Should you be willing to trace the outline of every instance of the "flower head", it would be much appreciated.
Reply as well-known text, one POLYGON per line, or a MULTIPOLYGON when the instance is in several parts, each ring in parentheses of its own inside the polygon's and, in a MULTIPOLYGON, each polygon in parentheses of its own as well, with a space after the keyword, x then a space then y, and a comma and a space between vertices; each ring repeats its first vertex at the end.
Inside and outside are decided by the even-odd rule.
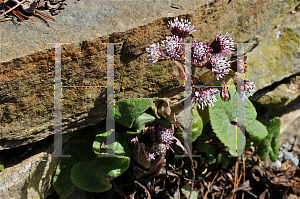
POLYGON ((199 109, 202 105, 202 110, 203 110, 205 106, 210 105, 208 106, 215 105, 212 103, 217 101, 217 100, 215 96, 216 92, 217 94, 219 90, 218 89, 204 88, 197 88, 195 92, 193 97, 192 98, 192 103, 198 103, 199 109))
POLYGON ((171 139, 172 140, 174 132, 171 130, 164 127, 160 127, 156 128, 155 126, 149 126, 145 128, 143 134, 138 137, 131 139, 131 143, 135 144, 139 143, 143 143, 145 144, 145 148, 144 148, 147 160, 150 161, 155 159, 155 156, 161 155, 165 153, 169 148, 169 146, 168 145, 172 143, 171 139))
POLYGON ((147 151, 145 151, 146 157, 148 161, 154 160, 155 158, 155 153, 150 153, 147 151))
POLYGON ((167 144, 171 144, 172 142, 171 140, 173 136, 173 131, 169 129, 167 129, 164 127, 159 127, 157 131, 157 135, 160 143, 167 144))
POLYGON ((246 98, 252 95, 252 91, 253 92, 255 91, 255 87, 254 82, 251 82, 247 80, 242 80, 244 79, 239 78, 236 76, 234 76, 233 79, 236 86, 237 91, 241 98, 245 97, 246 98))
POLYGON ((180 44, 183 40, 177 36, 173 36, 171 37, 167 37, 166 40, 165 40, 161 42, 162 44, 160 45, 164 48, 162 49, 164 53, 169 59, 174 60, 180 57, 181 57, 182 53, 183 53, 183 49, 181 45, 180 44))
POLYGON ((229 35, 227 32, 224 36, 221 36, 221 34, 222 32, 220 31, 216 39, 212 42, 210 46, 213 50, 214 53, 220 53, 220 52, 229 54, 233 53, 230 51, 234 50, 234 44, 233 40, 229 35))
POLYGON ((147 53, 149 54, 148 57, 148 62, 149 60, 152 64, 153 63, 164 60, 165 58, 165 56, 163 52, 159 47, 159 43, 158 42, 156 46, 156 44, 153 44, 149 47, 151 48, 146 48, 147 53))
POLYGON ((207 68, 208 68, 212 70, 212 72, 214 72, 217 79, 218 80, 220 79, 218 78, 223 78, 225 74, 228 74, 231 69, 230 66, 229 62, 227 61, 227 57, 223 57, 222 54, 218 54, 210 58, 208 63, 206 63, 207 68))
POLYGON ((170 147, 166 144, 162 144, 162 143, 158 145, 156 145, 155 151, 156 155, 161 155, 165 153, 169 148, 170 147))
POLYGON ((168 26, 172 33, 172 34, 184 39, 185 38, 190 34, 196 31, 197 30, 193 30, 195 25, 191 26, 191 22, 188 22, 188 20, 183 21, 183 19, 182 18, 180 22, 177 17, 174 21, 175 22, 170 21, 168 22, 169 24, 168 26))
POLYGON ((210 42, 199 42, 198 39, 196 39, 193 44, 191 49, 192 51, 192 62, 201 65, 201 62, 205 61, 208 54, 211 55, 210 52, 214 51, 208 46, 208 43, 210 42))

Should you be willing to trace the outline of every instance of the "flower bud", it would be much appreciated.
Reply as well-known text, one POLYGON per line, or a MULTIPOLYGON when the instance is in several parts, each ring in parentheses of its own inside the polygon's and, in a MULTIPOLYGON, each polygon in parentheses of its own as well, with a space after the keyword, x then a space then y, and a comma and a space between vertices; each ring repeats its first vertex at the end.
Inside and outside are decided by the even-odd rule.
POLYGON ((225 86, 225 83, 223 79, 222 82, 222 86, 223 86, 220 95, 221 95, 221 99, 224 101, 229 101, 230 99, 230 95, 228 91, 228 87, 225 86))

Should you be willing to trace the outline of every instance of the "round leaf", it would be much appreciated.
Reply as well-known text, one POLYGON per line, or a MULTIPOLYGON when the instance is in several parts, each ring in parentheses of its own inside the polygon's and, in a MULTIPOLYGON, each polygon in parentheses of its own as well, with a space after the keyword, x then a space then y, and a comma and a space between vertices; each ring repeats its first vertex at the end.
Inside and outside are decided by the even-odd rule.
MULTIPOLYGON (((234 149, 239 151, 243 149, 245 145, 245 137, 241 130, 238 126, 234 125, 234 121, 236 120, 236 116, 237 112, 239 117, 244 119, 243 115, 244 111, 244 103, 240 97, 235 98, 234 96, 235 92, 235 88, 228 88, 231 97, 229 101, 222 101, 219 92, 216 96, 217 102, 214 103, 214 106, 209 106, 209 113, 212 127, 217 136, 223 144, 230 148, 230 149, 234 149)), ((245 121, 253 121, 256 117, 256 113, 255 109, 250 101, 247 98, 245 101, 245 121)), ((237 123, 241 126, 244 124, 243 120, 238 120, 237 123)))
POLYGON ((120 176, 122 173, 126 171, 130 164, 130 157, 98 157, 91 163, 84 161, 78 163, 72 168, 71 173, 71 177, 73 184, 81 189, 86 190, 92 192, 102 192, 110 190, 112 186, 109 181, 116 177, 120 176))
POLYGON ((73 184, 70 177, 72 167, 77 163, 81 161, 91 161, 95 158, 95 154, 94 153, 91 149, 91 144, 89 141, 83 140, 72 140, 63 148, 62 155, 69 155, 72 157, 61 157, 58 164, 55 175, 54 174, 53 181, 53 186, 57 193, 58 193, 64 198, 70 195, 73 191, 73 184))
POLYGON ((110 144, 106 146, 106 140, 107 136, 111 136, 111 135, 113 131, 112 128, 110 131, 103 133, 97 134, 93 143, 93 149, 96 154, 105 154, 106 152, 106 147, 110 149, 114 150, 115 155, 123 155, 130 156, 130 148, 129 144, 123 137, 120 133, 116 132, 115 135, 115 142, 110 144), (104 145, 105 147, 102 146, 104 145))
POLYGON ((248 133, 253 137, 254 145, 259 145, 260 141, 265 138, 268 134, 267 128, 260 122, 256 120, 251 121, 253 122, 247 123, 246 122, 245 127, 248 133))
MULTIPOLYGON (((197 110, 197 109, 196 105, 192 110, 193 110, 192 115, 189 115, 189 118, 185 118, 186 116, 186 112, 191 113, 191 107, 187 108, 186 110, 179 113, 177 117, 176 115, 177 120, 185 127, 189 126, 191 122, 191 131, 192 135, 191 139, 193 143, 200 135, 201 135, 203 127, 202 119, 199 114, 197 110)), ((179 139, 184 140, 184 136, 183 131, 179 128, 178 128, 175 134, 179 139)))
POLYGON ((115 103, 115 120, 124 126, 128 128, 132 128, 133 122, 144 112, 153 105, 153 100, 149 98, 144 98, 146 99, 128 99, 120 100, 115 103))

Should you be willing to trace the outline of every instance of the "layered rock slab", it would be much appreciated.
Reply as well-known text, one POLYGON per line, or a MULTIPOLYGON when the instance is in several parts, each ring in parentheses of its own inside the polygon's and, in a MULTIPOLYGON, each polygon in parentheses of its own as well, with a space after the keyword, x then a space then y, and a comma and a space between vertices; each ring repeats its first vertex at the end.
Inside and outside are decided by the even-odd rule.
MULTIPOLYGON (((56 42, 58 38, 63 42, 71 41, 75 44, 63 45, 62 50, 62 85, 106 85, 106 47, 105 43, 123 43, 115 45, 115 89, 116 99, 139 97, 150 97, 167 95, 170 90, 182 87, 178 81, 176 68, 169 62, 159 63, 150 65, 146 60, 145 48, 164 39, 171 34, 167 27, 168 21, 172 19, 167 10, 166 16, 156 20, 149 18, 145 21, 140 17, 145 10, 139 9, 128 3, 132 7, 128 10, 134 10, 138 15, 132 15, 130 19, 149 24, 122 33, 113 33, 108 36, 94 35, 90 32, 96 33, 90 28, 72 29, 67 30, 75 36, 74 37, 59 31, 53 37, 39 29, 28 30, 32 39, 27 41, 34 41, 40 37, 44 38, 43 42, 56 42)), ((53 134, 53 130, 54 70, 54 50, 44 43, 44 47, 33 47, 42 51, 23 56, 23 52, 29 53, 20 46, 7 51, 8 53, 18 51, 22 53, 19 55, 12 54, 5 56, 9 59, 22 55, 22 57, 0 63, 0 138, 0 149, 6 149, 34 142, 53 134)), ((211 41, 220 30, 231 33, 233 38, 238 42, 255 41, 255 34, 265 35, 266 30, 271 27, 274 19, 284 9, 288 6, 286 1, 265 0, 256 2, 244 0, 238 2, 218 1, 202 6, 198 4, 188 10, 190 14, 180 16, 190 20, 198 31, 193 35, 201 41, 211 41), (247 22, 252 19, 257 22, 252 24, 247 22), (254 18, 264 17, 266 20, 259 20, 254 18)), ((106 117, 106 88, 62 88, 63 100, 63 118, 62 122, 63 128, 63 133, 71 132, 97 123, 106 117)), ((79 14, 86 10, 82 10, 78 13, 78 23, 89 26, 92 18, 79 14)), ((69 20, 69 24, 73 19, 71 14, 66 18, 60 16, 65 32, 67 27, 64 20, 69 20)), ((129 20, 134 26, 143 25, 129 20)), ((116 27, 110 21, 105 21, 112 27, 116 27)), ((29 45, 38 45, 38 42, 30 42, 29 45)), ((133 26, 125 26, 124 30, 128 29, 133 26)), ((23 48, 28 49, 23 41, 23 48)), ((186 5, 181 1, 182 8, 186 5)), ((90 8, 91 14, 94 8, 90 8)), ((103 24, 103 29, 107 30, 103 24)), ((178 15, 182 13, 174 13, 178 15)))

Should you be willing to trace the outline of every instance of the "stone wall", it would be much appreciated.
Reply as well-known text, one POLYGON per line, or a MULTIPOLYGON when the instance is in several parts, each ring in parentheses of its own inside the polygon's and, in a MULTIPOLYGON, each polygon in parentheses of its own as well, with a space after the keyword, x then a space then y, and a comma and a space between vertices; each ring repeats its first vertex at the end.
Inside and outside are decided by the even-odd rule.
MULTIPOLYGON (((285 48, 289 45, 296 44, 299 38, 297 34, 297 25, 285 25, 280 28, 284 29, 278 41, 288 40, 291 36, 293 42, 280 45, 272 40, 272 29, 281 22, 279 18, 283 15, 289 15, 288 11, 295 5, 288 1, 265 0, 259 1, 217 1, 197 4, 191 1, 189 6, 179 1, 170 3, 158 2, 148 2, 142 5, 136 4, 135 12, 126 5, 123 9, 129 19, 125 21, 121 12, 117 11, 113 17, 117 24, 129 23, 120 31, 116 31, 117 25, 113 25, 109 18, 105 24, 95 19, 100 19, 95 9, 104 9, 100 6, 90 7, 91 2, 80 1, 74 5, 70 3, 66 9, 56 17, 56 22, 49 22, 49 27, 40 22, 32 23, 26 22, 17 26, 20 30, 29 32, 32 36, 31 40, 13 29, 13 25, 9 22, 2 23, 1 32, 4 43, 1 45, 0 84, 0 149, 6 149, 34 142, 45 138, 53 133, 53 123, 54 49, 49 46, 43 50, 47 41, 72 42, 62 47, 62 85, 106 85, 106 45, 100 43, 124 43, 115 45, 115 89, 116 99, 120 99, 132 97, 153 97, 159 95, 167 95, 167 91, 180 88, 176 69, 168 62, 150 65, 146 60, 145 48, 151 44, 162 40, 171 34, 167 27, 167 22, 177 15, 190 20, 197 31, 193 36, 203 41, 211 41, 219 31, 229 32, 236 42, 248 42, 245 52, 249 51, 248 77, 256 83, 258 90, 298 72, 300 67, 291 63, 287 68, 280 63, 266 66, 269 57, 274 57, 274 50, 264 50, 272 41, 275 48, 285 48), (106 34, 106 36, 96 37, 94 29, 82 28, 93 20, 93 25, 99 27, 102 23, 100 35, 106 34), (158 12, 157 3, 161 5, 162 12, 158 16, 152 14, 158 12), (28 46, 42 43, 42 45, 27 51, 28 46), (80 35, 69 40, 64 39, 71 34, 80 35), (264 78, 276 70, 280 75, 273 74, 272 78, 264 78), (180 9, 172 9, 173 4, 179 5, 180 9), (38 29, 49 30, 50 35, 38 29), (20 38, 24 44, 22 49, 20 45, 20 38), (106 32, 109 26, 114 31, 106 32), (144 12, 152 13, 147 16, 144 12), (10 46, 5 42, 11 41, 10 46), (263 59, 259 63, 257 58, 263 59), (34 36, 37 32, 40 36, 34 36), (35 48, 37 52, 31 52, 35 48), (14 46, 13 50, 8 47, 14 46), (64 26, 70 29, 65 30, 64 26), (139 6, 144 6, 142 10, 139 6), (79 8, 83 8, 79 13, 79 8), (81 24, 79 28, 77 23, 81 24), (10 31, 11 35, 7 36, 10 31)), ((62 92, 63 96, 63 133, 69 132, 95 124, 106 117, 106 88, 64 88, 62 92)), ((290 17, 289 21, 296 20, 299 12, 290 17)), ((111 10, 117 9, 115 1, 112 1, 111 10)), ((287 57, 287 52, 280 55, 287 57)), ((295 45, 293 52, 298 49, 295 45)))
MULTIPOLYGON (((291 137, 299 132, 300 127, 299 116, 299 79, 300 65, 299 58, 300 48, 299 44, 300 32, 299 26, 300 12, 292 12, 300 2, 295 0, 249 0, 181 1, 171 0, 167 2, 162 0, 144 1, 137 3, 130 1, 83 1, 67 0, 68 5, 65 10, 55 17, 56 22, 44 22, 37 19, 33 23, 27 20, 24 24, 20 22, 15 25, 9 21, 1 22, 0 31, 1 38, 0 57, 0 150, 9 149, 43 140, 53 134, 54 88, 54 46, 46 45, 45 42, 69 42, 70 44, 62 46, 62 85, 106 85, 106 79, 106 43, 123 43, 115 45, 115 99, 171 96, 182 92, 183 88, 180 84, 176 69, 170 62, 157 63, 151 65, 146 61, 147 56, 145 48, 164 39, 172 34, 167 27, 167 22, 177 16, 191 21, 197 31, 192 35, 202 41, 212 41, 219 31, 228 32, 237 43, 248 43, 245 47, 248 68, 247 79, 254 81, 257 88, 256 93, 250 98, 258 108, 258 114, 261 120, 266 120, 279 115, 282 119, 281 135, 291 137)), ((63 116, 62 125, 64 134, 73 132, 98 123, 106 117, 106 88, 64 88, 62 92, 63 96, 63 116)), ((1 191, 10 190, 16 194, 19 189, 6 187, 1 191)), ((51 153, 53 145, 46 152, 51 153)))

